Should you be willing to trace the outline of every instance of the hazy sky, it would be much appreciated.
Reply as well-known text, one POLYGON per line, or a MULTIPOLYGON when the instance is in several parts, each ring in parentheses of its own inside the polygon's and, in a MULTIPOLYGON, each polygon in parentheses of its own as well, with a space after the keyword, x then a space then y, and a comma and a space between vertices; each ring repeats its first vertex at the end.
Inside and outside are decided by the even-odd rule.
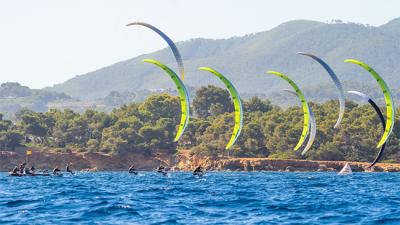
POLYGON ((108 65, 165 47, 166 43, 154 33, 141 27, 124 27, 127 23, 135 21, 145 21, 158 27, 166 33, 176 42, 198 37, 213 38, 224 38, 267 30, 287 21, 297 19, 307 19, 321 21, 337 19, 379 26, 400 15, 400 0, 394 0, 279 0, 171 0, 27 0, 0 0, 0 82, 16 81, 34 88, 40 88, 62 82, 77 75, 89 72, 108 65))

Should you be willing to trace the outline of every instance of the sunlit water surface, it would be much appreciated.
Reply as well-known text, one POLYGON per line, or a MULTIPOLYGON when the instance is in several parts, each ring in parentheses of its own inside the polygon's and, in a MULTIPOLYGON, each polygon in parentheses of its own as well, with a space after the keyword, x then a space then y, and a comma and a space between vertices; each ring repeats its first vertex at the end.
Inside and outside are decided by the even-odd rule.
POLYGON ((166 176, 150 172, 143 172, 136 176, 121 172, 102 172, 100 173, 79 173, 75 176, 55 177, 8 177, 6 173, 0 173, 0 223, 19 224, 189 224, 384 224, 400 224, 400 173, 357 173, 347 176, 339 176, 335 173, 284 173, 262 172, 211 172, 200 178, 193 177, 190 173, 172 173, 166 176))

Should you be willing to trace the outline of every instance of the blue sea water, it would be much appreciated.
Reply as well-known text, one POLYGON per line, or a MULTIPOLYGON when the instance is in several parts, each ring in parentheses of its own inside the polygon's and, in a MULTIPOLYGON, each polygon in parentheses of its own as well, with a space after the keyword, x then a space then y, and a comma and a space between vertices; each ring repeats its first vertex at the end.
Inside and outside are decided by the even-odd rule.
POLYGON ((8 177, 6 173, 0 173, 0 224, 7 224, 400 224, 400 173, 356 173, 346 176, 339 176, 335 173, 289 173, 267 172, 211 172, 200 178, 193 177, 190 173, 177 172, 164 176, 150 172, 144 172, 136 176, 121 172, 100 172, 98 173, 79 173, 74 176, 56 177, 8 177))

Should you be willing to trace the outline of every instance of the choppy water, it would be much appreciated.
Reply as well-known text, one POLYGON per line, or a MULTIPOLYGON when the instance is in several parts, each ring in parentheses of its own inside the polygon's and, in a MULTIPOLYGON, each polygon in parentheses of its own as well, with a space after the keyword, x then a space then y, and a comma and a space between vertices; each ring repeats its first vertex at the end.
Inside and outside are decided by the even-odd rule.
POLYGON ((80 173, 72 177, 7 177, 5 173, 0 173, 0 223, 19 224, 196 224, 351 224, 400 224, 400 173, 358 173, 348 176, 338 176, 334 173, 295 173, 245 172, 209 173, 202 178, 195 178, 189 173, 174 173, 167 177, 147 171, 137 176, 118 172, 107 173, 80 173))

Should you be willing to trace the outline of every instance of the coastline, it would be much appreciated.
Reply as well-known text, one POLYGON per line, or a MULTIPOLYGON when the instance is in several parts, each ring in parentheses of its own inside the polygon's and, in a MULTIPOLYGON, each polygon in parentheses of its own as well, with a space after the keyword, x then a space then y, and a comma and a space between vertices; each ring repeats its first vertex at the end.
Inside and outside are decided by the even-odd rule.
MULTIPOLYGON (((68 149, 64 149, 60 152, 47 149, 32 149, 33 153, 29 158, 29 164, 34 164, 37 169, 50 169, 56 167, 63 169, 67 163, 72 163, 73 170, 86 171, 126 171, 132 163, 138 170, 151 171, 158 167, 161 163, 175 171, 191 171, 195 168, 200 165, 209 171, 266 171, 307 172, 328 171, 337 172, 345 165, 346 161, 319 161, 292 159, 249 158, 232 158, 222 157, 216 158, 191 156, 188 152, 182 151, 178 154, 174 155, 160 154, 154 155, 139 153, 129 153, 111 156, 106 154, 99 153, 81 152, 72 151, 68 149)), ((0 172, 10 171, 15 166, 25 161, 26 157, 25 152, 27 148, 20 148, 13 151, 0 151, 0 172)), ((396 163, 378 163, 371 169, 366 168, 371 164, 367 162, 348 162, 354 172, 400 172, 400 164, 396 163)))

